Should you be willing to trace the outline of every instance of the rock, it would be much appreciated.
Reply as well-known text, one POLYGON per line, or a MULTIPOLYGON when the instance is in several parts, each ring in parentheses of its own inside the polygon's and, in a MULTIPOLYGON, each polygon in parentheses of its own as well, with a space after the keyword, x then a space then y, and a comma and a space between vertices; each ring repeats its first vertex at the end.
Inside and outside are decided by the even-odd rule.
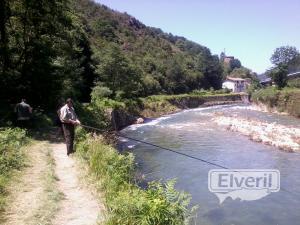
POLYGON ((293 127, 289 127, 275 123, 268 123, 255 120, 241 118, 228 116, 224 116, 220 115, 220 116, 214 115, 217 117, 212 120, 219 125, 225 126, 227 130, 239 132, 244 135, 249 137, 252 141, 260 142, 277 147, 278 148, 289 152, 294 151, 300 151, 300 145, 299 141, 300 137, 300 129, 293 127))
POLYGON ((140 117, 140 118, 137 119, 135 123, 137 124, 141 124, 144 123, 144 119, 140 117))

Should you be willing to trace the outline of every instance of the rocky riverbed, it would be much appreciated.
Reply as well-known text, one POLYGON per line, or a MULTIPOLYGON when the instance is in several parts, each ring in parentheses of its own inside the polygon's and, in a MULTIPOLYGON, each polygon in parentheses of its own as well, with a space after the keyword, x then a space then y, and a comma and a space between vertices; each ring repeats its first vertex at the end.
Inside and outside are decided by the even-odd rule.
POLYGON ((251 119, 247 119, 236 117, 230 116, 216 115, 213 120, 216 124, 223 126, 227 129, 231 131, 238 132, 249 137, 252 140, 277 147, 282 150, 289 151, 300 151, 300 129, 290 126, 286 126, 275 123, 271 123, 263 122, 257 120, 251 119))

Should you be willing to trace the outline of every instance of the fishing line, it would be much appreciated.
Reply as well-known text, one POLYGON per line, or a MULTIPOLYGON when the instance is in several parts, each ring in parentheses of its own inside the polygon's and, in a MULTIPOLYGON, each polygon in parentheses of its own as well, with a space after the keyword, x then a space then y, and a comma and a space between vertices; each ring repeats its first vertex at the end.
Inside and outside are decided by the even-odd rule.
MULTIPOLYGON (((193 156, 180 152, 179 152, 175 150, 160 146, 155 144, 140 140, 120 134, 121 133, 116 133, 115 135, 119 137, 125 138, 133 141, 149 145, 166 151, 172 152, 176 154, 177 154, 190 158, 206 163, 223 169, 230 169, 226 167, 219 164, 208 161, 204 159, 193 156)), ((90 129, 96 130, 102 132, 105 130, 98 129, 90 126, 82 125, 80 126, 90 129)))
MULTIPOLYGON (((144 141, 121 134, 117 132, 117 133, 114 134, 118 137, 120 137, 125 138, 130 140, 148 145, 155 147, 159 149, 171 152, 182 156, 186 157, 203 162, 204 163, 218 167, 224 169, 231 170, 233 170, 225 166, 215 163, 209 161, 201 158, 186 154, 186 153, 179 152, 175 150, 157 145, 155 144, 144 141)), ((85 128, 101 132, 107 132, 107 130, 96 128, 91 126, 83 125, 81 124, 82 127, 85 128)), ((300 196, 282 187, 280 187, 280 190, 300 198, 300 196)), ((239 171, 234 171, 237 172, 242 173, 239 171)))

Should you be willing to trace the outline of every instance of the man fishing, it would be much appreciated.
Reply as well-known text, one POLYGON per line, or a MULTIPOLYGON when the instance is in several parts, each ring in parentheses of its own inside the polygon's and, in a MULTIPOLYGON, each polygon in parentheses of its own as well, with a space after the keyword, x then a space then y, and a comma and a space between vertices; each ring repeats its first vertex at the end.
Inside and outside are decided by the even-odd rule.
POLYGON ((60 109, 60 117, 62 124, 63 130, 67 148, 67 154, 68 156, 73 153, 74 153, 74 150, 73 143, 74 145, 75 128, 76 125, 80 125, 81 124, 77 116, 73 107, 73 102, 70 98, 66 100, 66 104, 60 109))

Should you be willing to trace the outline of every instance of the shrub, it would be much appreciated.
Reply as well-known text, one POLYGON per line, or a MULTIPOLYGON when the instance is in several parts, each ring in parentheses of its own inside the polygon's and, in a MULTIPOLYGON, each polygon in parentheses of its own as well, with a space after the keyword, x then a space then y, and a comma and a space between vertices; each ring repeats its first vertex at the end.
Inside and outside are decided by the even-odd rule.
POLYGON ((105 107, 103 106, 92 103, 88 103, 86 104, 76 104, 76 110, 80 120, 83 123, 81 124, 92 126, 99 128, 102 128, 107 127, 110 125, 109 116, 107 116, 107 112, 105 107))
POLYGON ((6 189, 5 189, 10 177, 11 172, 16 169, 20 169, 24 164, 24 156, 23 152, 20 148, 26 144, 27 140, 25 131, 19 128, 11 129, 13 128, 7 128, 5 129, 0 129, 0 211, 4 210, 5 203, 6 189))
POLYGON ((252 101, 257 102, 265 104, 269 107, 271 108, 275 107, 278 111, 290 113, 288 114, 298 117, 300 117, 300 89, 294 88, 285 88, 281 90, 277 90, 276 88, 272 87, 267 87, 269 88, 262 89, 253 93, 252 96, 252 101))
POLYGON ((222 89, 216 90, 215 89, 214 94, 227 94, 231 92, 231 90, 227 88, 222 89))
POLYGON ((108 97, 110 97, 112 95, 112 91, 107 87, 103 86, 95 86, 92 91, 91 95, 92 101, 93 101, 97 99, 108 97))
POLYGON ((109 213, 106 222, 107 225, 161 225, 178 225, 187 224, 191 218, 192 212, 197 208, 187 209, 191 198, 188 194, 176 191, 175 187, 175 181, 170 181, 164 184, 159 182, 150 182, 146 190, 140 188, 134 180, 134 157, 131 153, 119 154, 116 149, 103 143, 99 138, 92 138, 90 135, 80 131, 79 140, 77 140, 77 152, 88 162, 90 170, 95 177, 101 181, 100 187, 105 194, 105 202, 109 213))
POLYGON ((289 86, 287 87, 296 88, 300 88, 300 78, 295 78, 297 79, 292 79, 288 80, 287 85, 289 86))
POLYGON ((262 89, 257 91, 252 94, 252 100, 256 102, 261 102, 266 104, 270 107, 276 107, 278 98, 279 90, 274 87, 267 87, 269 88, 262 89))
POLYGON ((209 94, 209 92, 203 89, 199 89, 201 90, 193 90, 191 93, 191 94, 196 95, 206 95, 208 92, 209 94))

